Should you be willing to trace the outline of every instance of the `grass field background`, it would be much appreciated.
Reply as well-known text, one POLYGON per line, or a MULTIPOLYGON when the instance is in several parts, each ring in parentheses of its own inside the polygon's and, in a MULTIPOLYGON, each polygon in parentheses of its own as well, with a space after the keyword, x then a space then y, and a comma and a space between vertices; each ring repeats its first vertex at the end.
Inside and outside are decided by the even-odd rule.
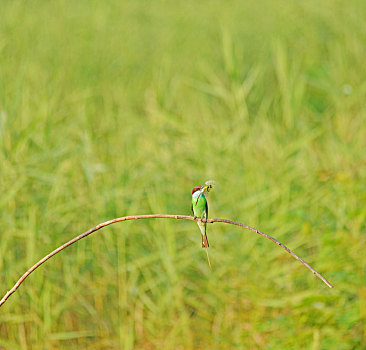
POLYGON ((194 221, 152 220, 120 223, 104 229, 68 248, 34 272, 0 310, 0 349, 366 349, 366 260, 365 256, 366 204, 366 4, 365 0, 341 1, 186 1, 182 2, 154 1, 0 1, 0 295, 4 294, 33 263, 66 241, 101 222, 120 216, 155 213, 190 215, 191 187, 213 178, 219 185, 210 193, 209 216, 239 221, 272 235, 300 255, 336 287, 331 290, 291 256, 265 238, 233 226, 218 224, 209 225, 208 233, 213 271, 209 271, 198 228, 194 221))

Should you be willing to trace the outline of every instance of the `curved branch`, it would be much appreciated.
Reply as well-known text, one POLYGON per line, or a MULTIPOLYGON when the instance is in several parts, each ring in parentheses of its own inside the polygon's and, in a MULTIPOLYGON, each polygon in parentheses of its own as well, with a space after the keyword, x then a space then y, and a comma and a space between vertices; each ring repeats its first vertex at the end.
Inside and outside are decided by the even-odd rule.
MULTIPOLYGON (((37 262, 26 272, 25 272, 12 288, 7 292, 0 302, 0 307, 4 304, 9 297, 13 294, 29 275, 40 266, 49 259, 64 249, 85 237, 104 227, 118 222, 130 220, 159 218, 180 219, 195 221, 201 221, 201 219, 190 216, 180 215, 151 214, 153 215, 147 215, 127 216, 113 219, 100 224, 79 235, 56 249, 37 262)), ((224 219, 208 219, 206 223, 211 223, 220 222, 239 226, 252 231, 269 239, 284 249, 303 264, 314 274, 324 282, 330 289, 334 287, 320 274, 288 248, 284 245, 272 237, 256 229, 241 223, 224 219)))

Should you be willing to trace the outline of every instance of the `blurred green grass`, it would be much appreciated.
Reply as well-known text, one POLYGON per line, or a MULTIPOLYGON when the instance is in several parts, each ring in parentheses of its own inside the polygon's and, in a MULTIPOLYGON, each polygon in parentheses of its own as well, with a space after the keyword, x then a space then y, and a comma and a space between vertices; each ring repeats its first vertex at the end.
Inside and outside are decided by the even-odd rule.
POLYGON ((263 238, 231 226, 215 224, 209 226, 210 253, 214 271, 209 270, 204 252, 200 247, 200 232, 194 223, 157 220, 121 223, 107 228, 65 250, 32 274, 0 310, 0 349, 113 349, 217 349, 221 348, 268 349, 365 349, 366 289, 365 239, 366 201, 366 104, 366 29, 364 1, 263 1, 254 2, 228 1, 178 2, 18 1, 1 1, 0 35, 0 294, 4 294, 27 268, 57 246, 98 223, 118 216, 153 213, 190 214, 190 188, 211 178, 220 183, 210 197, 210 216, 236 220, 255 227, 281 240, 333 283, 336 289, 331 290, 285 252, 263 238))

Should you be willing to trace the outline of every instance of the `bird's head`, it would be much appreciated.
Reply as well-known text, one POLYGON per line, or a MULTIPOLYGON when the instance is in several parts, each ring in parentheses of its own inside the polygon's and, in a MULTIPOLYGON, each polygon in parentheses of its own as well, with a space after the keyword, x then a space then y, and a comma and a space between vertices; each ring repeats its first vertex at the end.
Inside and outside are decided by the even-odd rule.
POLYGON ((195 186, 192 190, 192 196, 194 192, 195 194, 196 191, 200 191, 201 190, 201 186, 195 186))

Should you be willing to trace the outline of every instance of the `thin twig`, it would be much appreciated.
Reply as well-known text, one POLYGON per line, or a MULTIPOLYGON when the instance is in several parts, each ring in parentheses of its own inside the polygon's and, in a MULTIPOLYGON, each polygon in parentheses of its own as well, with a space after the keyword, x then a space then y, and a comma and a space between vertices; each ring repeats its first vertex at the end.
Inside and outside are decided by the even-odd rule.
MULTIPOLYGON (((104 227, 118 222, 130 220, 160 218, 177 219, 181 219, 195 221, 202 221, 202 219, 193 217, 192 216, 178 215, 153 214, 151 215, 147 215, 127 216, 113 219, 100 224, 79 235, 56 249, 37 262, 26 272, 25 272, 12 288, 7 292, 0 302, 0 307, 4 304, 7 299, 13 294, 29 275, 40 266, 49 259, 64 249, 85 237, 104 227)), ((239 226, 252 231, 269 239, 284 249, 303 264, 314 274, 324 282, 330 289, 334 287, 320 274, 288 248, 284 245, 272 237, 256 229, 241 223, 224 219, 208 219, 206 223, 211 223, 220 222, 239 226)))

